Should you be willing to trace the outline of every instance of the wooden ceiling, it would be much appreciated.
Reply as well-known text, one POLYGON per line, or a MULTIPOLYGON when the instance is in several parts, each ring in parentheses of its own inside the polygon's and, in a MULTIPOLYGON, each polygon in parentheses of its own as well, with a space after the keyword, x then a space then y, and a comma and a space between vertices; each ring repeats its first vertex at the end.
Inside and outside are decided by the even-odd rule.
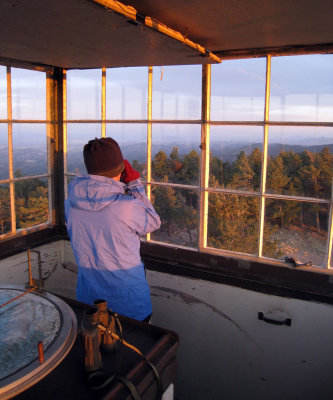
POLYGON ((208 56, 211 52, 224 58, 233 54, 251 53, 258 54, 266 49, 275 49, 311 47, 331 51, 333 42, 333 0, 255 0, 127 0, 124 4, 134 7, 138 14, 137 22, 129 19, 102 6, 91 0, 0 0, 0 62, 4 64, 23 61, 39 65, 59 66, 65 68, 87 68, 156 65, 197 64, 215 62, 208 56), (184 39, 193 41, 208 50, 203 54, 196 49, 146 26, 140 22, 146 15, 179 32, 184 39))

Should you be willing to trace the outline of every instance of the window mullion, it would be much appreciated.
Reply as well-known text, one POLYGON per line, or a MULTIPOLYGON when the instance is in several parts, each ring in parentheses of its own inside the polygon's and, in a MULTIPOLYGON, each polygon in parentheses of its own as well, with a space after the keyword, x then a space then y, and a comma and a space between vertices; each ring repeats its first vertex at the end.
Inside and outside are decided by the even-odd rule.
POLYGON ((48 185, 48 194, 49 222, 54 223, 55 218, 53 212, 53 194, 52 196, 53 188, 52 181, 51 177, 54 166, 54 95, 53 74, 47 71, 46 78, 46 117, 47 121, 46 125, 47 135, 47 163, 48 185))
MULTIPOLYGON (((148 93, 147 116, 148 121, 147 126, 147 178, 147 182, 151 182, 151 156, 152 134, 152 96, 153 74, 153 67, 149 65, 148 70, 148 93)), ((147 192, 147 196, 151 201, 151 185, 147 184, 146 190, 147 192)), ((147 240, 150 241, 150 233, 147 233, 147 240)))
POLYGON ((259 225, 258 248, 258 257, 262 257, 263 247, 264 234, 265 218, 265 196, 264 196, 266 189, 267 162, 268 146, 268 133, 269 127, 268 123, 269 119, 269 112, 270 90, 271 64, 271 57, 269 54, 266 59, 266 78, 265 101, 264 124, 264 137, 263 146, 261 179, 260 196, 260 206, 259 225))
POLYGON ((332 186, 331 197, 330 208, 329 217, 328 230, 328 234, 326 250, 326 254, 325 267, 328 269, 330 269, 332 253, 333 232, 333 178, 332 181, 332 186))
POLYGON ((66 70, 63 70, 63 152, 64 174, 64 184, 65 198, 69 197, 68 196, 67 185, 68 187, 68 178, 67 174, 68 170, 67 149, 67 85, 66 70))
POLYGON ((15 200, 15 190, 14 181, 13 158, 13 149, 12 126, 12 101, 11 78, 11 68, 7 66, 7 108, 8 130, 8 151, 9 173, 9 177, 10 181, 9 185, 10 189, 10 201, 11 223, 11 233, 14 234, 16 233, 16 223, 15 200))
POLYGON ((210 100, 211 78, 211 64, 202 65, 202 118, 201 141, 201 159, 200 182, 200 199, 199 204, 200 208, 199 235, 199 250, 204 249, 207 245, 208 215, 208 193, 207 189, 209 185, 209 148, 210 124, 209 126, 210 118, 210 100))
POLYGON ((101 117, 102 121, 101 128, 101 137, 105 137, 106 135, 106 121, 105 123, 106 117, 106 68, 102 68, 102 82, 101 101, 101 117))

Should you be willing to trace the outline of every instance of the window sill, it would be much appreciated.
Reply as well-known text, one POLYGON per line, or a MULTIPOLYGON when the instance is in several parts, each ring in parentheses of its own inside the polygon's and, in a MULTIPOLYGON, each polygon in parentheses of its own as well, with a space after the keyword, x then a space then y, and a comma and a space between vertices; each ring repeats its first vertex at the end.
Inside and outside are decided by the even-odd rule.
POLYGON ((274 295, 324 302, 333 304, 333 270, 310 267, 292 267, 284 263, 273 260, 251 259, 247 257, 218 255, 154 244, 141 242, 141 254, 147 268, 154 271, 225 284, 274 295))

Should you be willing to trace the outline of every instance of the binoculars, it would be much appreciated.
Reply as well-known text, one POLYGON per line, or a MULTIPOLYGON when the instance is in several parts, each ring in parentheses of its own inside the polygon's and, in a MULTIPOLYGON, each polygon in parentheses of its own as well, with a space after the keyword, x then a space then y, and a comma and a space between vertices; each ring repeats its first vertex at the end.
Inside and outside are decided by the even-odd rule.
POLYGON ((109 314, 107 307, 107 301, 100 299, 94 302, 94 307, 85 310, 83 319, 81 324, 84 353, 84 370, 87 372, 91 372, 102 368, 103 364, 100 350, 107 352, 111 352, 115 351, 116 341, 110 333, 115 332, 115 320, 114 316, 109 314))

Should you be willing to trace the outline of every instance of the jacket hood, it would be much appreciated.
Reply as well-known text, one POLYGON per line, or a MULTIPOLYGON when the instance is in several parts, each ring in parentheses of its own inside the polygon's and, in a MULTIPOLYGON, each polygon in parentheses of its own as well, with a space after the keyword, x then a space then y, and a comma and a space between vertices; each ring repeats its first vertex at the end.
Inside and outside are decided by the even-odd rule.
POLYGON ((114 202, 120 194, 124 194, 126 186, 124 183, 114 180, 114 179, 96 175, 78 175, 70 183, 68 187, 68 199, 72 207, 88 211, 98 211, 114 202))

